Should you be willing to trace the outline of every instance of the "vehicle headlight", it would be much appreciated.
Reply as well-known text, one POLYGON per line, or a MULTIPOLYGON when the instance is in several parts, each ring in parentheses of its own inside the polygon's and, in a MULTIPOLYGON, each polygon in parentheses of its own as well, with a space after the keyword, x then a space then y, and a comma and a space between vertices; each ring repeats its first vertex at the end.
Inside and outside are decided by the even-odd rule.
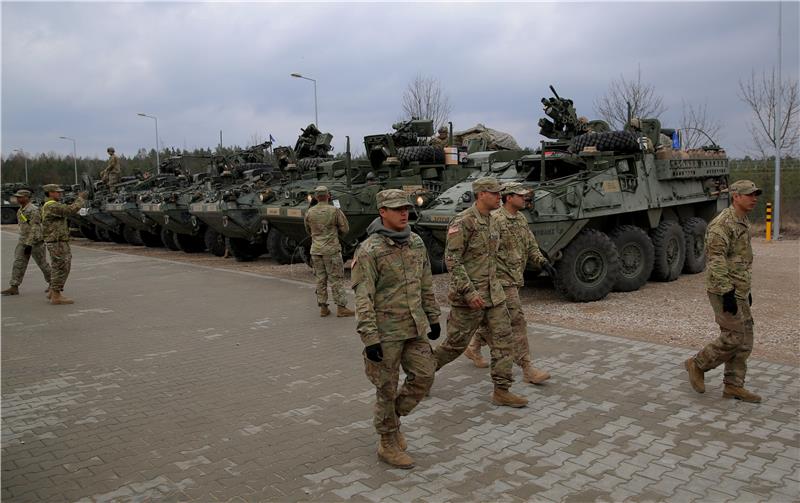
POLYGON ((468 203, 472 201, 472 196, 470 192, 464 192, 466 193, 462 194, 461 198, 463 202, 468 203))
POLYGON ((313 200, 313 198, 311 194, 307 194, 307 196, 306 198, 308 203, 310 204, 313 200))
POLYGON ((424 197, 420 195, 421 196, 417 196, 416 201, 417 206, 423 206, 425 203, 425 199, 424 197))

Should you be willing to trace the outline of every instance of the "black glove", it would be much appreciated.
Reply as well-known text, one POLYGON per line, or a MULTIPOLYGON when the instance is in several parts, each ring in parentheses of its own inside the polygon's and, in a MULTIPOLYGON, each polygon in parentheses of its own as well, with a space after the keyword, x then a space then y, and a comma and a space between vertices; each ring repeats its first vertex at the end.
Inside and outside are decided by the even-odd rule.
POLYGON ((378 363, 382 361, 383 357, 382 347, 380 343, 370 345, 365 348, 366 355, 369 360, 378 363))
POLYGON ((32 253, 32 246, 30 245, 24 247, 24 254, 27 255, 31 255, 32 253))
POLYGON ((738 308, 735 295, 735 289, 733 289, 722 295, 723 307, 723 311, 735 315, 738 313, 738 308))
POLYGON ((750 293, 749 292, 748 297, 749 306, 752 306, 752 293, 750 293))
POLYGON ((542 269, 547 273, 549 277, 554 279, 555 278, 557 274, 556 270, 553 266, 553 265, 548 262, 546 262, 542 265, 542 269))
POLYGON ((434 340, 438 339, 441 333, 441 327, 439 322, 430 324, 430 332, 428 333, 428 337, 430 340, 434 340))

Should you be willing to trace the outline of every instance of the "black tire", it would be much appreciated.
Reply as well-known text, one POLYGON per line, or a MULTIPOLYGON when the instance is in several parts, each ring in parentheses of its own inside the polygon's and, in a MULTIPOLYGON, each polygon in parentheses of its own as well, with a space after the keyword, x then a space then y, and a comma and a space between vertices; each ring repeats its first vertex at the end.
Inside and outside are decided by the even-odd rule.
POLYGON ((289 238, 279 231, 273 228, 268 233, 266 246, 270 256, 280 264, 284 264, 298 263, 302 261, 303 254, 297 251, 297 245, 293 239, 289 238))
POLYGON ((181 251, 177 244, 175 240, 175 234, 170 229, 162 228, 160 232, 160 238, 164 246, 168 249, 174 251, 181 251))
POLYGON ((204 242, 207 250, 214 255, 220 257, 224 256, 226 248, 225 237, 208 226, 204 232, 204 242))
POLYGON ((332 159, 327 158, 323 158, 316 157, 312 158, 303 158, 298 160, 297 165, 302 171, 307 171, 311 169, 315 168, 321 163, 332 159))
POLYGON ((81 233, 84 237, 90 240, 95 241, 101 241, 97 234, 94 227, 91 227, 87 225, 80 226, 81 233))
POLYGON ((164 245, 161 239, 160 234, 160 228, 156 227, 153 232, 147 231, 140 231, 140 236, 144 245, 144 246, 152 248, 163 247, 164 245))
POLYGON ((619 273, 619 257, 616 247, 611 239, 603 232, 592 229, 585 229, 564 249, 562 257, 555 265, 557 273, 554 282, 556 289, 563 295, 570 300, 578 302, 587 302, 600 300, 606 297, 616 283, 619 273))
POLYGON ((2 224, 16 224, 17 222, 16 212, 17 210, 13 208, 9 207, 3 207, 1 210, 1 220, 2 224))
POLYGON ((229 238, 229 245, 231 253, 236 260, 242 262, 255 260, 266 251, 263 240, 252 242, 246 239, 238 238, 229 238))
POLYGON ((186 253, 200 253, 205 251, 205 243, 202 236, 193 235, 177 233, 174 233, 175 242, 180 250, 186 253))
POLYGON ((108 230, 107 233, 109 239, 115 243, 120 244, 128 244, 123 232, 116 232, 108 230))
POLYGON ((682 229, 684 234, 686 255, 683 270, 684 273, 691 274, 699 273, 705 270, 706 265, 705 248, 705 235, 707 227, 707 223, 704 219, 697 217, 693 217, 686 220, 683 224, 682 229))
POLYGON ((432 274, 442 274, 447 272, 447 267, 444 258, 444 246, 436 239, 432 235, 429 230, 419 229, 414 230, 422 239, 426 247, 432 274))
POLYGON ((638 290, 646 283, 652 272, 654 260, 654 246, 648 234, 638 226, 630 225, 623 225, 613 230, 610 236, 616 247, 619 255, 619 275, 613 287, 614 291, 625 292, 638 290))
POLYGON ((135 229, 127 225, 122 225, 122 234, 125 239, 125 242, 133 246, 143 246, 143 242, 138 229, 135 229))
POLYGON ((666 282, 673 281, 678 278, 684 266, 685 258, 685 241, 682 228, 676 221, 662 221, 657 228, 653 229, 651 233, 651 237, 654 248, 654 265, 652 275, 652 279, 666 282))
POLYGON ((590 146, 596 147, 598 151, 633 152, 638 151, 639 147, 636 135, 628 131, 611 131, 607 132, 597 133, 591 132, 575 137, 571 149, 572 152, 581 152, 585 147, 590 146))
POLYGON ((421 163, 444 163, 444 149, 432 146, 411 146, 409 147, 401 147, 397 149, 397 155, 400 160, 408 162, 417 161, 421 163))
POLYGON ((98 238, 98 241, 104 242, 108 242, 112 241, 108 231, 101 227, 97 226, 95 226, 95 233, 98 238))

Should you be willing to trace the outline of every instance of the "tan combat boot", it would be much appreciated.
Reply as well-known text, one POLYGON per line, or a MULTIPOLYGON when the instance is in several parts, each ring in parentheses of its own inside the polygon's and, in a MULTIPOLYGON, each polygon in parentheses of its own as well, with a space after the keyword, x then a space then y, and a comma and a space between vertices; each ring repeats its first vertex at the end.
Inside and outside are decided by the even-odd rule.
POLYGON ((705 393, 704 376, 704 372, 699 368, 694 360, 694 357, 685 360, 685 367, 689 376, 689 381, 693 389, 698 393, 705 393))
POLYGON ((320 305, 320 317, 326 317, 328 316, 332 313, 326 304, 324 305, 320 305))
POLYGON ((61 295, 60 291, 51 290, 50 303, 54 305, 74 304, 74 301, 61 295))
POLYGON ((17 286, 10 286, 9 288, 1 291, 0 292, 3 296, 18 295, 19 295, 19 290, 17 286))
POLYGON ((337 312, 336 316, 339 317, 351 317, 355 315, 354 311, 351 310, 344 306, 337 306, 337 312))
POLYGON ((758 395, 749 391, 742 387, 733 386, 729 384, 725 384, 722 396, 725 398, 733 398, 752 403, 760 403, 762 398, 758 395))
POLYGON ((407 442, 402 432, 398 429, 395 433, 395 437, 397 444, 398 448, 402 451, 406 451, 407 449, 407 442))
POLYGON ((378 455, 379 459, 392 466, 404 469, 409 469, 414 467, 414 461, 408 454, 400 450, 396 442, 396 438, 395 433, 389 433, 387 434, 382 434, 378 448, 378 455))
POLYGON ((528 365, 523 368, 523 381, 533 384, 540 384, 547 380, 551 377, 550 373, 536 368, 532 365, 528 365))
POLYGON ((485 368, 489 367, 489 364, 483 357, 479 352, 477 353, 473 351, 471 347, 467 347, 464 353, 464 356, 473 361, 474 366, 480 368, 485 368))
POLYGON ((495 385, 494 391, 491 397, 492 403, 499 406, 506 406, 518 408, 527 406, 528 402, 526 398, 518 396, 510 392, 509 390, 500 388, 495 385))

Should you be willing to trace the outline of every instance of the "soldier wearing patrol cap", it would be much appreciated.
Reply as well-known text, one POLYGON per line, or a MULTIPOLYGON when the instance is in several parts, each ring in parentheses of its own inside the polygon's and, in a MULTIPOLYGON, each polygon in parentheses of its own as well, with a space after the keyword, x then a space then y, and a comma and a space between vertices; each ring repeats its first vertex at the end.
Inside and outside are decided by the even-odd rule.
POLYGON ((433 382, 436 365, 428 339, 437 339, 440 333, 439 317, 440 313, 433 290, 431 269, 426 249, 421 238, 409 229, 408 217, 411 206, 406 193, 397 189, 389 189, 377 193, 376 200, 380 215, 367 228, 368 237, 359 247, 354 257, 351 277, 356 300, 357 330, 365 346, 364 359, 366 375, 376 388, 376 402, 374 416, 374 427, 381 438, 378 447, 378 457, 394 467, 409 468, 414 466, 413 460, 406 452, 407 444, 400 430, 400 417, 408 415, 426 394, 433 382), (402 365, 406 378, 398 392, 399 372, 402 365))
POLYGON ((86 192, 79 193, 77 198, 71 205, 60 203, 64 190, 56 184, 47 184, 42 187, 47 198, 41 209, 42 233, 50 258, 51 267, 50 288, 48 295, 51 304, 71 304, 75 302, 63 296, 62 292, 71 268, 71 252, 69 242, 69 229, 67 221, 68 216, 76 214, 83 205, 86 197, 86 192))
POLYGON ((113 191, 119 182, 121 174, 121 169, 118 157, 116 156, 114 147, 108 147, 107 151, 109 158, 105 169, 101 173, 101 180, 113 191))
POLYGON ((746 362, 752 350, 754 337, 753 332, 751 278, 753 256, 750 238, 750 224, 747 216, 755 207, 762 190, 749 180, 739 180, 730 185, 729 192, 732 197, 732 206, 722 211, 708 226, 705 238, 705 246, 707 267, 706 276, 706 288, 716 321, 720 328, 720 335, 685 363, 691 386, 699 393, 705 392, 704 373, 720 365, 725 364, 723 397, 757 403, 761 401, 760 396, 745 389, 746 362))
POLYGON ((31 194, 30 190, 20 190, 13 194, 20 206, 17 212, 17 218, 19 226, 19 240, 15 249, 14 260, 9 288, 0 292, 3 295, 19 295, 19 286, 22 282, 31 256, 42 272, 46 282, 50 284, 50 268, 47 262, 45 247, 42 236, 41 218, 39 208, 30 201, 31 194))
POLYGON ((449 132, 447 126, 441 126, 438 130, 438 135, 430 140, 430 145, 439 148, 443 148, 447 146, 448 142, 448 134, 449 132))
POLYGON ((492 177, 483 177, 474 181, 472 187, 477 201, 471 207, 456 215, 449 225, 445 253, 445 259, 450 275, 448 298, 451 306, 447 324, 447 336, 444 342, 437 347, 434 353, 437 360, 437 370, 453 360, 463 353, 473 335, 481 324, 487 324, 491 353, 491 373, 494 389, 491 399, 494 404, 503 406, 520 407, 527 405, 527 399, 511 393, 513 356, 511 347, 512 331, 505 293, 497 273, 497 258, 500 239, 499 229, 489 213, 499 207, 501 187, 497 179, 492 177))
POLYGON ((305 227, 312 240, 310 252, 312 265, 317 282, 316 294, 321 318, 331 315, 328 306, 328 282, 330 284, 334 300, 337 306, 337 317, 344 317, 353 316, 354 312, 346 307, 347 301, 343 286, 344 280, 344 271, 340 240, 349 230, 349 225, 343 212, 329 203, 330 193, 326 186, 318 186, 315 190, 315 197, 318 203, 307 211, 304 220, 305 227))

